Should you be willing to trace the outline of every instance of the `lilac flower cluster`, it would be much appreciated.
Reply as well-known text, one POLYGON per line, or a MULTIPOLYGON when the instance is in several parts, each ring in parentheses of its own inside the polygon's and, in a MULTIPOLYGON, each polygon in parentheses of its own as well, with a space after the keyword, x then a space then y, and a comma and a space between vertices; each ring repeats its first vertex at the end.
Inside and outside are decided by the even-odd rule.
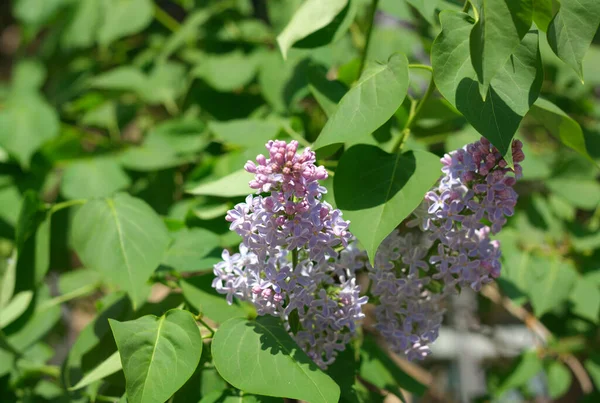
POLYGON ((407 228, 419 227, 420 232, 394 232, 379 246, 374 267, 368 266, 373 284, 371 293, 379 300, 375 312, 377 322, 376 327, 387 340, 394 351, 405 354, 409 359, 422 358, 429 354, 429 344, 436 339, 443 319, 442 298, 465 286, 479 291, 482 285, 490 282, 500 274, 500 246, 498 241, 490 239, 490 234, 499 232, 506 221, 506 216, 513 215, 517 197, 513 186, 522 173, 519 162, 523 161, 522 143, 516 139, 512 145, 513 168, 509 168, 499 152, 485 138, 478 141, 446 155, 442 158, 442 177, 433 189, 425 195, 424 201, 413 213, 413 218, 406 223, 407 228), (433 284, 440 280, 443 285, 443 292, 434 292, 433 284))
POLYGON ((219 293, 226 294, 230 304, 234 297, 254 303, 259 315, 272 315, 281 317, 291 331, 290 316, 296 310, 299 320, 299 330, 294 336, 297 342, 319 366, 324 367, 333 362, 338 351, 343 350, 355 330, 357 321, 363 318, 361 306, 367 302, 366 297, 360 296, 354 272, 361 266, 355 257, 358 252, 354 246, 352 236, 348 230, 349 222, 343 220, 342 213, 321 199, 326 190, 318 181, 327 178, 326 169, 315 166, 315 154, 309 149, 297 154, 298 142, 269 141, 266 146, 269 152, 269 158, 259 154, 256 163, 250 161, 244 166, 248 172, 256 174, 249 187, 268 195, 250 195, 227 214, 226 219, 231 223, 230 228, 243 237, 239 252, 231 256, 226 249, 222 255, 223 260, 214 266, 215 277, 213 285, 219 293))

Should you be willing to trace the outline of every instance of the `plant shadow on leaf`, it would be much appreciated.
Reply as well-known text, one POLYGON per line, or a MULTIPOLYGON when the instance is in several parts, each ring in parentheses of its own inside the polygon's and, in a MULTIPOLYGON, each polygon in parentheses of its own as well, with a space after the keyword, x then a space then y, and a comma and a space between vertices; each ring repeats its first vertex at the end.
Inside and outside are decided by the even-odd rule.
POLYGON ((375 146, 358 144, 352 147, 346 151, 344 158, 349 161, 356 159, 374 161, 378 165, 366 166, 353 165, 347 167, 355 171, 346 176, 354 178, 352 186, 340 186, 335 188, 337 207, 349 211, 366 209, 384 204, 393 198, 407 183, 416 170, 416 159, 412 151, 397 155, 389 154, 375 146), (402 169, 396 171, 395 167, 401 156, 402 169), (398 173, 390 179, 389 174, 394 170, 398 173), (368 194, 360 193, 361 189, 368 189, 368 194), (381 180, 376 179, 381 176, 381 180))
POLYGON ((257 319, 266 324, 259 323, 258 321, 250 321, 246 323, 246 326, 252 328, 252 331, 260 335, 261 349, 266 351, 273 355, 277 355, 282 353, 293 358, 293 360, 303 364, 308 364, 310 371, 320 371, 316 364, 304 353, 299 346, 295 346, 290 350, 278 341, 278 337, 271 332, 268 327, 279 326, 283 332, 283 328, 279 323, 279 321, 268 318, 266 320, 262 318, 257 319))
POLYGON ((291 76, 286 83, 283 89, 282 95, 284 104, 289 108, 292 104, 299 90, 307 86, 308 84, 308 74, 310 63, 310 59, 303 59, 295 66, 293 72, 291 76))

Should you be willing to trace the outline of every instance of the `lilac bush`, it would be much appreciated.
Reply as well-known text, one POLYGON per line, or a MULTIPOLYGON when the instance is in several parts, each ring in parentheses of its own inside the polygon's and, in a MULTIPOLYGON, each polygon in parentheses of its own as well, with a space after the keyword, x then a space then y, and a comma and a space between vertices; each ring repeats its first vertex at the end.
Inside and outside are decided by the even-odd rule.
POLYGON ((349 230, 349 222, 344 220, 340 211, 321 199, 327 190, 318 182, 328 176, 324 167, 315 165, 315 154, 308 148, 298 154, 298 142, 269 141, 266 146, 270 156, 258 155, 256 162, 248 161, 244 168, 255 176, 248 185, 257 192, 229 211, 226 217, 231 229, 242 237, 238 254, 223 250, 222 261, 215 265, 213 287, 231 303, 234 297, 253 303, 259 315, 279 316, 302 349, 323 369, 331 364, 353 336, 359 321, 364 317, 362 308, 368 301, 357 284, 357 272, 366 267, 370 282, 369 295, 374 306, 375 327, 387 341, 393 351, 403 354, 410 360, 422 359, 430 353, 429 345, 437 339, 444 313, 443 298, 467 286, 476 291, 500 275, 500 244, 489 235, 498 233, 514 211, 517 195, 512 186, 521 175, 522 145, 517 139, 512 146, 513 168, 509 167, 498 150, 484 138, 444 156, 441 178, 408 220, 385 239, 379 248, 372 266, 349 230))

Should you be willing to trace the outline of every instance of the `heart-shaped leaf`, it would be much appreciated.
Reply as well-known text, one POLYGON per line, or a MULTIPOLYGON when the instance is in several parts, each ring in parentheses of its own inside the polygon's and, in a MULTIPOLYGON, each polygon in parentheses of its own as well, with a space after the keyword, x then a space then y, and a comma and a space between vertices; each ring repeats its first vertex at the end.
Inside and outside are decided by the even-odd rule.
POLYGON ((128 187, 130 183, 130 179, 115 159, 101 158, 93 158, 88 160, 69 164, 65 169, 63 173, 61 185, 61 193, 65 198, 70 199, 101 197, 109 196, 117 191, 128 187))
POLYGON ((393 54, 386 64, 377 63, 370 66, 364 71, 356 85, 342 98, 336 110, 331 116, 314 144, 314 148, 318 149, 333 144, 344 144, 348 147, 355 144, 371 142, 369 135, 386 122, 396 111, 402 103, 406 95, 409 81, 408 72, 408 63, 406 57, 401 54, 393 54))
POLYGON ((503 66, 514 51, 530 28, 532 21, 532 0, 480 0, 478 6, 479 19, 472 28, 470 35, 470 56, 480 84, 481 95, 485 98, 492 79, 498 71, 503 66))
POLYGON ((538 46, 538 35, 536 31, 528 32, 505 64, 496 73, 490 84, 487 95, 484 102, 478 90, 477 74, 472 66, 469 50, 469 33, 473 26, 473 21, 469 14, 447 11, 440 14, 442 27, 442 31, 435 40, 432 49, 432 62, 435 82, 441 94, 458 109, 478 132, 487 137, 504 155, 510 148, 511 141, 522 119, 539 95, 543 74, 538 46))
POLYGON ((344 218, 351 220, 350 229, 366 250, 372 262, 380 244, 422 201, 425 194, 441 175, 441 163, 436 155, 423 151, 411 151, 400 154, 390 154, 375 146, 367 145, 356 145, 346 151, 339 162, 334 179, 334 193, 337 206, 344 212, 344 218))
POLYGON ((548 43, 557 56, 567 64, 573 68, 583 81, 583 77, 582 60, 592 41, 598 29, 600 22, 600 3, 596 0, 579 0, 575 1, 561 1, 559 10, 550 23, 548 27, 547 34, 548 43))
POLYGON ((237 388, 249 393, 303 400, 313 403, 322 403, 337 402, 340 395, 340 388, 331 378, 317 367, 288 334, 276 318, 264 316, 252 321, 241 318, 234 318, 223 323, 216 333, 212 345, 212 352, 215 365, 221 376, 228 382, 237 388))
POLYGON ((145 282, 158 266, 169 243, 169 238, 165 225, 155 212, 144 201, 120 192, 112 198, 88 201, 75 215, 72 226, 74 248, 85 266, 102 271, 106 276, 129 293, 135 308, 146 299, 148 288, 145 282))
POLYGON ((199 363, 202 349, 202 336, 191 313, 183 310, 171 310, 159 318, 152 315, 147 315, 135 320, 124 322, 109 319, 110 324, 119 352, 126 381, 127 398, 130 403, 163 403, 179 389, 191 377, 199 363))

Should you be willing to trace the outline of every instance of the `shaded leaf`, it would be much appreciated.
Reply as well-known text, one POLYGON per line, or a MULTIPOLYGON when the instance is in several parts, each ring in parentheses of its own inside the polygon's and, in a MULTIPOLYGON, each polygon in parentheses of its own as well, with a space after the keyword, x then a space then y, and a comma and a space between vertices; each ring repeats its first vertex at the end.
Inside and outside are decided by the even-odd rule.
POLYGON ((551 260, 535 257, 534 260, 535 264, 530 267, 533 273, 533 277, 529 283, 529 293, 532 305, 536 316, 540 317, 566 301, 569 297, 572 288, 576 280, 576 273, 574 269, 571 265, 556 258, 551 260))
POLYGON ((435 82, 442 95, 460 111, 476 130, 486 137, 504 154, 510 149, 511 141, 522 119, 539 94, 543 77, 537 32, 532 31, 525 35, 524 39, 491 81, 488 93, 484 102, 478 90, 477 75, 470 62, 468 34, 472 28, 473 19, 465 13, 450 12, 446 11, 441 14, 442 31, 435 40, 432 49, 432 62, 435 82))
POLYGON ((308 71, 309 89, 327 116, 330 117, 334 114, 340 101, 346 93, 347 89, 345 85, 339 81, 335 80, 329 81, 326 76, 326 71, 323 66, 311 65, 308 71))
POLYGON ((473 27, 470 34, 470 58, 477 75, 480 86, 480 93, 485 101, 491 80, 507 61, 530 28, 532 21, 532 0, 479 0, 473 4, 478 10, 479 18, 473 27))
POLYGON ((350 229, 366 250, 372 262, 379 244, 422 202, 425 194, 441 175, 439 157, 424 151, 411 151, 400 154, 389 154, 377 147, 368 145, 356 145, 347 150, 341 158, 334 177, 334 189, 336 204, 344 212, 344 218, 351 220, 350 229))
POLYGON ((194 228, 190 229, 185 229, 178 232, 174 235, 174 241, 167 251, 162 261, 163 264, 172 268, 180 272, 192 272, 211 269, 212 265, 208 265, 203 264, 203 259, 212 251, 220 245, 220 240, 219 236, 205 229, 199 228, 194 228))
POLYGON ((100 380, 121 370, 122 367, 121 361, 118 350, 108 358, 87 374, 74 386, 68 389, 72 391, 80 389, 100 380))
POLYGON ((280 130, 280 125, 274 122, 254 119, 241 119, 222 122, 214 121, 209 123, 209 129, 214 133, 217 138, 225 143, 242 147, 247 148, 262 146, 270 140, 275 139, 280 130))
POLYGON ((285 60, 289 50, 296 42, 325 27, 332 22, 339 13, 346 7, 348 0, 332 0, 325 2, 318 0, 307 0, 299 7, 286 27, 277 37, 277 42, 285 60))
POLYGON ((569 298, 573 305, 572 309, 574 313, 597 324, 600 319, 600 290, 597 284, 590 280, 587 276, 583 276, 576 281, 569 298))
POLYGON ((547 369, 548 387, 549 393, 551 398, 556 399, 560 397, 565 394, 568 390, 571 384, 572 380, 572 376, 570 371, 564 364, 559 361, 554 361, 549 364, 547 369))
POLYGON ((501 383, 498 388, 498 396, 511 389, 525 385, 529 380, 542 371, 542 362, 535 351, 528 351, 521 355, 508 375, 501 383))

